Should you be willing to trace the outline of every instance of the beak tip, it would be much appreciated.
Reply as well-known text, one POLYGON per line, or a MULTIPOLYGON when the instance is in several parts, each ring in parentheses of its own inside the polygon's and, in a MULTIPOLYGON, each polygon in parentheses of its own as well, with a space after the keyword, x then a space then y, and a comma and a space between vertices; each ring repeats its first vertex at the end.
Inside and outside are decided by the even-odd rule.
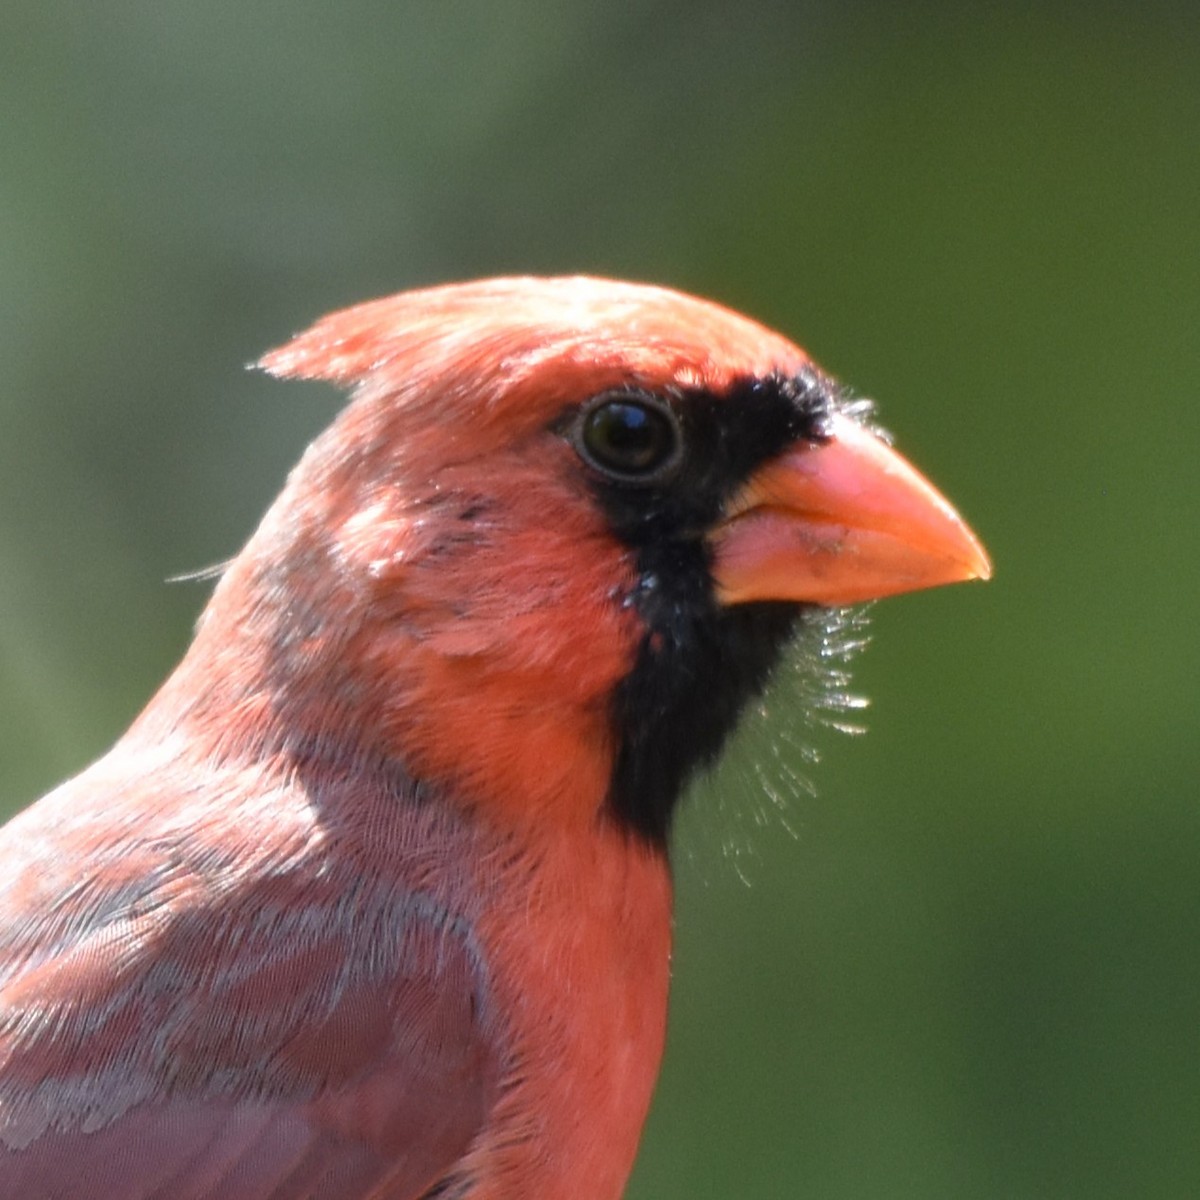
POLYGON ((972 536, 971 554, 964 564, 967 572, 963 581, 977 580, 984 582, 988 581, 993 577, 994 569, 991 559, 984 547, 972 536))

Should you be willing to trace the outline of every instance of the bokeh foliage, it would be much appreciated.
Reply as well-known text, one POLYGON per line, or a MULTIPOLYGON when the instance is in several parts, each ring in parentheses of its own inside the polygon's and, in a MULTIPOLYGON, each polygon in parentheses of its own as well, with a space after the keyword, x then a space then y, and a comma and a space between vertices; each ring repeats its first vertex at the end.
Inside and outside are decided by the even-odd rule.
MULTIPOLYGON (((1200 758, 1196 733, 1200 406, 1200 19, 1190 6, 747 3, 319 2, 312 0, 6 0, 0 18, 0 639, 0 797, 14 809, 96 755, 118 734, 182 650, 205 588, 162 581, 232 553, 338 399, 325 388, 275 384, 240 367, 327 308, 420 283, 502 272, 585 271, 657 280, 715 296, 794 333, 829 368, 880 401, 900 445, 959 502, 995 555, 995 582, 883 603, 856 684, 873 699, 868 738, 809 732, 824 756, 782 822, 767 820, 734 870, 722 854, 756 812, 748 760, 765 746, 757 729, 697 797, 681 829, 677 971, 669 1056, 630 1197, 1019 1198, 1200 1196, 1200 758)), ((783 697, 768 707, 775 731, 799 724, 783 697)))

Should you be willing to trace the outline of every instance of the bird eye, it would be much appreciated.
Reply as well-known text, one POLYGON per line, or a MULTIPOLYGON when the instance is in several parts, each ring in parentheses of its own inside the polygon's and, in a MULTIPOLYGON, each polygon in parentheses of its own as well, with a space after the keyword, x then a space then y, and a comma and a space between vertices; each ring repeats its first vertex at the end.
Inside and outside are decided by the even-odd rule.
POLYGON ((658 477, 678 460, 681 440, 677 417, 665 403, 657 398, 640 394, 621 393, 599 398, 585 409, 578 430, 577 446, 584 458, 604 473, 630 481, 647 481, 658 477))

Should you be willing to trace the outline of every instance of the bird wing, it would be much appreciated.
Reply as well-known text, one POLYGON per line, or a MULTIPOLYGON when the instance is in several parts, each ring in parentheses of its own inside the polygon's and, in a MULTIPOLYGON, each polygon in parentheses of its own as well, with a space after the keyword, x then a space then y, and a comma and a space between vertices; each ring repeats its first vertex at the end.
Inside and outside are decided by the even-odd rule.
POLYGON ((494 1039, 485 1027, 487 981, 469 917, 444 884, 450 833, 420 825, 436 819, 410 795, 385 795, 379 819, 362 796, 363 777, 266 780, 256 771, 136 770, 104 760, 15 819, 0 834, 0 859, 9 869, 0 887, 0 1195, 61 1200, 268 1200, 415 1199, 437 1184, 461 1157, 485 1120, 495 1073, 494 1039))

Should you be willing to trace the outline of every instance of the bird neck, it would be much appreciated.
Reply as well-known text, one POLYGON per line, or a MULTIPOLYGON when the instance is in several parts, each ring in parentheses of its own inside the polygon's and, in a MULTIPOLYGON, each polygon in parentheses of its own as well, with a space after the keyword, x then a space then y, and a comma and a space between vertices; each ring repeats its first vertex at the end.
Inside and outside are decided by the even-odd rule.
POLYGON ((393 761, 417 783, 465 808, 485 811, 495 824, 555 827, 592 822, 604 808, 614 766, 613 696, 635 653, 626 628, 631 615, 612 605, 594 580, 558 581, 556 604, 543 600, 534 588, 517 604, 479 576, 456 578, 453 565, 439 563, 440 588, 449 576, 451 602, 421 596, 419 572, 399 580, 333 571, 318 548, 298 557, 293 546, 283 568, 275 555, 254 552, 254 542, 227 572, 202 616, 188 654, 130 731, 130 738, 162 740, 183 730, 208 759, 280 763, 319 744, 340 755, 357 754, 393 761))

